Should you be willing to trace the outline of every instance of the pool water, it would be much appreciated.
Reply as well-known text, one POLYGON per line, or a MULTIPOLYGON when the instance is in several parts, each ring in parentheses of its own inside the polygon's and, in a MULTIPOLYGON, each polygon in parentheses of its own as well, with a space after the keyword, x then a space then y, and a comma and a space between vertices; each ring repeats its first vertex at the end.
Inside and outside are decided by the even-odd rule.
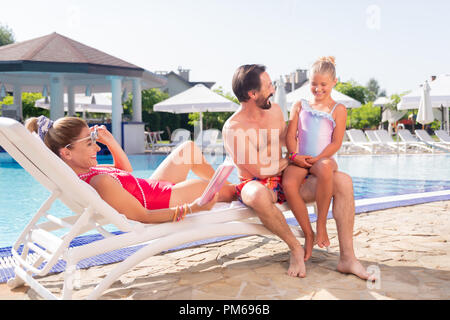
MULTIPOLYGON (((444 190, 450 189, 450 155, 439 155, 363 156, 338 156, 337 160, 340 170, 349 174, 353 177, 355 195, 356 199, 377 197, 411 193, 444 190)), ((34 214, 51 194, 30 175, 6 153, 0 153, 0 247, 11 246, 34 214)), ((136 177, 147 178, 164 159, 166 155, 129 155, 136 177)), ((49 212, 56 216, 63 216, 68 213, 68 209, 60 202, 56 202, 49 212)), ((216 168, 223 161, 223 157, 210 157, 206 158, 216 168)), ((98 156, 99 163, 111 163, 111 156, 98 156)), ((229 179, 233 184, 239 181, 235 170, 229 179)), ((196 178, 191 172, 187 178, 196 178)))

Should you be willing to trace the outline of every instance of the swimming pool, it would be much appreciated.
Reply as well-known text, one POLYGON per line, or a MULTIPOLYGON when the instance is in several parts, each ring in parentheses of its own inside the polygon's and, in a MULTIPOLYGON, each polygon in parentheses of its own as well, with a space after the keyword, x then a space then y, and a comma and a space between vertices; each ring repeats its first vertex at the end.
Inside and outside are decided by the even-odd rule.
MULTIPOLYGON (((352 176, 354 183, 356 199, 369 198, 391 195, 444 190, 450 190, 450 155, 437 155, 361 156, 341 156, 337 157, 340 170, 346 172, 352 176)), ((48 197, 50 193, 38 183, 6 153, 0 153, 0 247, 12 245, 31 217, 48 197)), ((145 178, 150 176, 153 171, 164 159, 166 155, 131 155, 130 160, 133 166, 135 176, 145 178)), ((61 216, 68 210, 62 203, 58 202, 49 211, 56 216, 61 216)), ((223 157, 210 157, 206 159, 216 167, 223 161, 223 157)), ((111 156, 98 156, 99 163, 111 163, 111 156)), ((239 181, 235 170, 230 177, 231 182, 239 181)), ((190 174, 189 178, 194 178, 194 174, 190 174)))

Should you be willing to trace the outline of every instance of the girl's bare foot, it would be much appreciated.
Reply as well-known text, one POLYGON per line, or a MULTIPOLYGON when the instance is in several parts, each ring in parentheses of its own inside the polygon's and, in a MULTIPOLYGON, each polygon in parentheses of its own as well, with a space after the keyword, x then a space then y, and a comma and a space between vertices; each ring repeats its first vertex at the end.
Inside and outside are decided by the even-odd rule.
POLYGON ((290 264, 287 272, 289 276, 295 277, 299 277, 304 278, 306 275, 306 269, 304 261, 304 251, 303 249, 300 245, 298 250, 291 250, 290 257, 290 264))
POLYGON ((314 232, 311 234, 305 234, 305 237, 304 252, 305 250, 304 261, 308 261, 312 254, 313 247, 315 243, 315 236, 314 232))
POLYGON ((330 245, 330 243, 326 229, 326 227, 324 228, 318 227, 317 230, 317 234, 316 241, 320 248, 329 247, 330 245))

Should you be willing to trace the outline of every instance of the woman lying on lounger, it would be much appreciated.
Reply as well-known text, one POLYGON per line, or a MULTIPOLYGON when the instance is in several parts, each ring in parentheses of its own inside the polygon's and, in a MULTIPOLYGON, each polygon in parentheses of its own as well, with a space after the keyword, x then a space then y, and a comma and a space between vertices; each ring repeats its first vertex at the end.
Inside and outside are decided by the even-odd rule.
POLYGON ((119 212, 124 214, 130 219, 146 223, 156 223, 181 220, 186 214, 211 209, 217 201, 231 201, 236 193, 233 185, 227 183, 210 202, 200 207, 197 200, 203 192, 214 173, 214 169, 207 162, 203 156, 200 149, 191 141, 180 144, 159 166, 149 179, 135 178, 131 173, 133 169, 126 154, 110 132, 103 126, 97 126, 89 127, 83 119, 72 117, 60 118, 54 122, 44 116, 37 118, 30 118, 25 125, 28 130, 36 132, 50 149, 72 168, 79 177, 91 185, 105 201, 119 212), (97 141, 107 146, 113 157, 114 165, 98 165, 96 155, 100 148, 96 143, 97 141), (190 170, 203 180, 194 179, 185 180, 190 170))

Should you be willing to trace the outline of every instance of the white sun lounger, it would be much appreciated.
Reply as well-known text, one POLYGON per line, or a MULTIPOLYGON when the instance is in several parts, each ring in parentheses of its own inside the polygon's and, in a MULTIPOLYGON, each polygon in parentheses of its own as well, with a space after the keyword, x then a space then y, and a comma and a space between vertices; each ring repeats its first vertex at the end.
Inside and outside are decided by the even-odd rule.
POLYGON ((162 151, 162 150, 167 153, 170 153, 174 147, 178 146, 181 143, 190 140, 190 137, 191 133, 188 129, 178 128, 173 131, 171 135, 171 142, 169 143, 164 143, 158 142, 151 145, 151 151, 153 152, 162 151))
POLYGON ((450 151, 450 144, 447 144, 435 141, 428 133, 426 130, 418 129, 420 130, 415 130, 415 133, 417 137, 427 145, 431 147, 432 147, 433 153, 436 150, 447 152, 450 151))
POLYGON ((404 142, 400 141, 394 141, 392 137, 388 132, 387 130, 383 129, 379 129, 374 131, 374 134, 378 141, 383 144, 390 147, 391 149, 397 151, 395 152, 399 152, 401 151, 406 152, 406 145, 404 142))
POLYGON ((397 132, 402 141, 406 144, 406 148, 410 147, 414 149, 414 150, 418 152, 420 150, 428 152, 433 152, 433 148, 427 145, 423 142, 414 137, 409 130, 403 129, 402 129, 397 132))
POLYGON ((220 140, 221 134, 220 130, 216 129, 212 128, 214 129, 208 129, 201 132, 195 140, 195 142, 198 146, 202 148, 202 152, 207 153, 223 153, 224 151, 223 143, 218 141, 220 140))
POLYGON ((375 144, 380 152, 384 152, 388 153, 397 152, 398 148, 390 143, 381 140, 376 134, 377 130, 365 130, 365 133, 369 141, 375 144))
POLYGON ((350 130, 346 130, 347 136, 349 137, 351 144, 351 148, 356 148, 360 150, 364 150, 370 152, 370 153, 374 153, 376 152, 378 147, 379 147, 379 143, 375 142, 368 141, 365 136, 362 130, 358 129, 348 129, 350 130))
POLYGON ((446 131, 442 130, 435 130, 435 133, 438 138, 439 138, 440 142, 446 144, 444 145, 450 146, 450 136, 446 131))
MULTIPOLYGON (((23 125, 12 119, 0 117, 0 145, 29 173, 51 193, 50 197, 44 202, 13 245, 12 252, 15 263, 15 278, 8 280, 9 287, 17 287, 26 283, 45 299, 71 299, 73 292, 73 280, 78 262, 86 258, 125 247, 147 244, 117 265, 96 287, 86 298, 95 300, 122 274, 149 257, 186 243, 222 236, 239 235, 264 235, 271 234, 260 222, 254 211, 238 203, 218 203, 211 211, 195 213, 186 217, 183 221, 158 224, 145 224, 129 220, 101 199, 95 189, 78 178, 74 171, 44 145, 37 135, 30 133, 23 125), (46 276, 54 265, 61 259, 66 262, 62 295, 57 296, 39 282, 39 277, 46 276), (70 243, 74 238, 91 230, 96 230, 105 238, 77 247, 69 247, 70 243), (72 213, 65 217, 55 217, 47 212, 58 198, 72 213), (112 225, 124 233, 116 235, 107 231, 103 226, 112 225), (56 230, 65 230, 64 235, 57 235, 56 230), (30 249, 34 252, 31 259, 30 249)), ((302 236, 301 229, 292 226, 295 236, 302 236)), ((283 211, 289 210, 286 204, 278 207, 283 211)))

